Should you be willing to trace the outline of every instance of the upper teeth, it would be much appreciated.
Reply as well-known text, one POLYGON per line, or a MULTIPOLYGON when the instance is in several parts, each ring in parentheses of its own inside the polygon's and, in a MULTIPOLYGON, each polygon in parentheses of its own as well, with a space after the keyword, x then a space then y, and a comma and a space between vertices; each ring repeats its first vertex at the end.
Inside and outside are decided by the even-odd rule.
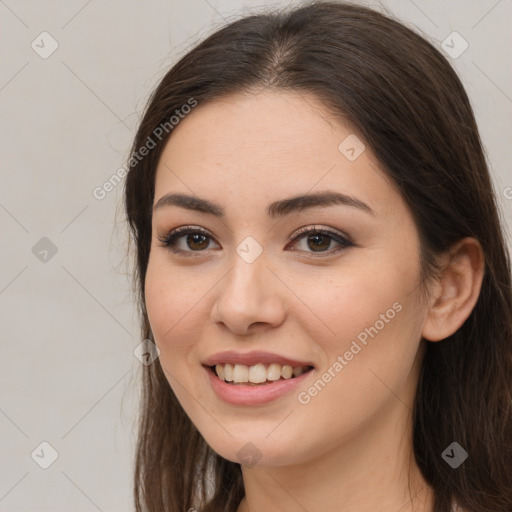
POLYGON ((263 364, 258 364, 251 366, 240 364, 217 364, 215 367, 216 372, 220 379, 230 382, 249 382, 257 384, 262 383, 268 380, 273 381, 279 380, 280 378, 289 379, 293 376, 299 376, 310 367, 282 365, 273 363, 267 366, 263 364))

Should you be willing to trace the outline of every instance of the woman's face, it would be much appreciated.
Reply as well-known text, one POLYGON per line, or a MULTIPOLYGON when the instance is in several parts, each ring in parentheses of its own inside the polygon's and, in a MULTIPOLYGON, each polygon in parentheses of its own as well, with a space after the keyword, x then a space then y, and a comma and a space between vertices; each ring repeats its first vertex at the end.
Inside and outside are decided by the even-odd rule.
MULTIPOLYGON (((379 167, 369 148, 362 146, 349 126, 329 119, 313 96, 279 92, 265 92, 252 95, 237 95, 196 107, 174 130, 160 159, 156 176, 151 249, 145 285, 147 311, 164 372, 181 405, 211 447, 223 457, 236 462, 274 466, 304 462, 378 432, 385 418, 394 418, 394 425, 408 421, 418 375, 421 333, 427 310, 421 298, 418 235, 408 208, 379 167), (191 196, 198 208, 179 206, 169 195, 191 196), (196 233, 179 233, 171 246, 164 246, 171 230, 186 226, 196 233), (239 382, 225 383, 209 367, 218 361, 225 377, 239 382), (340 195, 329 203, 307 198, 321 193, 340 195)), ((395 427, 388 435, 401 435, 395 427)))

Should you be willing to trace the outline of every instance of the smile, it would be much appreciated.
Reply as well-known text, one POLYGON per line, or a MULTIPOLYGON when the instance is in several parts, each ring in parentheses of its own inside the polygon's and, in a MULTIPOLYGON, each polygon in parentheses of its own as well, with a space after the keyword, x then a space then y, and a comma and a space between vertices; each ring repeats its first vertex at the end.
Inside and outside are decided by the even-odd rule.
POLYGON ((267 364, 259 363, 255 365, 233 364, 225 363, 227 364, 220 364, 210 367, 222 381, 235 385, 245 384, 254 385, 263 385, 280 380, 288 380, 299 376, 311 370, 312 366, 299 366, 283 365, 276 363, 267 364))

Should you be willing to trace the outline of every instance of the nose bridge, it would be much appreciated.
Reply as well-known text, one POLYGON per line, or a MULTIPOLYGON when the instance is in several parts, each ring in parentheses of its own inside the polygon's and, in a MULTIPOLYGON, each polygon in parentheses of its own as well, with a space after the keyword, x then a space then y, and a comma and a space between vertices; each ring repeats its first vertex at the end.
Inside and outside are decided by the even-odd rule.
POLYGON ((244 240, 237 248, 231 260, 232 264, 231 270, 221 283, 214 308, 214 320, 223 323, 234 331, 245 333, 252 323, 269 323, 275 326, 281 323, 283 319, 284 309, 279 292, 275 287, 276 280, 271 271, 267 267, 269 262, 262 248, 258 249, 254 240, 244 240))
POLYGON ((269 291, 268 281, 271 274, 267 267, 268 261, 262 250, 258 251, 253 242, 248 241, 244 241, 237 246, 232 258, 232 268, 227 277, 223 292, 227 299, 233 301, 242 308, 246 309, 254 303, 262 302, 265 292, 265 287, 269 291))

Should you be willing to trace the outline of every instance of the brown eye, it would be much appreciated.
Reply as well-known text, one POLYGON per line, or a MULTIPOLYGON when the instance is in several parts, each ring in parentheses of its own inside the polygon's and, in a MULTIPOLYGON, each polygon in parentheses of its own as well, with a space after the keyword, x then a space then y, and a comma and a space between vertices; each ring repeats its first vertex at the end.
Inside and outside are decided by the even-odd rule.
POLYGON ((208 246, 208 240, 205 245, 205 240, 207 240, 207 238, 205 235, 201 234, 190 234, 186 236, 186 243, 190 248, 194 248, 199 250, 203 250, 207 248, 208 246))
POLYGON ((298 236, 294 237, 292 241, 295 243, 304 241, 303 247, 298 249, 303 252, 331 255, 337 253, 342 250, 354 245, 351 241, 339 234, 331 231, 314 227, 304 228, 298 231, 298 236), (338 243, 338 247, 330 250, 330 247, 332 242, 338 243))
POLYGON ((328 236, 321 234, 312 235, 307 237, 308 247, 315 251, 318 249, 322 250, 323 249, 328 249, 331 243, 332 239, 328 236))
POLYGON ((211 236, 205 231, 199 228, 181 227, 173 230, 164 236, 159 238, 162 247, 165 247, 176 253, 187 255, 195 255, 193 254, 203 252, 208 248, 211 238, 211 236))

